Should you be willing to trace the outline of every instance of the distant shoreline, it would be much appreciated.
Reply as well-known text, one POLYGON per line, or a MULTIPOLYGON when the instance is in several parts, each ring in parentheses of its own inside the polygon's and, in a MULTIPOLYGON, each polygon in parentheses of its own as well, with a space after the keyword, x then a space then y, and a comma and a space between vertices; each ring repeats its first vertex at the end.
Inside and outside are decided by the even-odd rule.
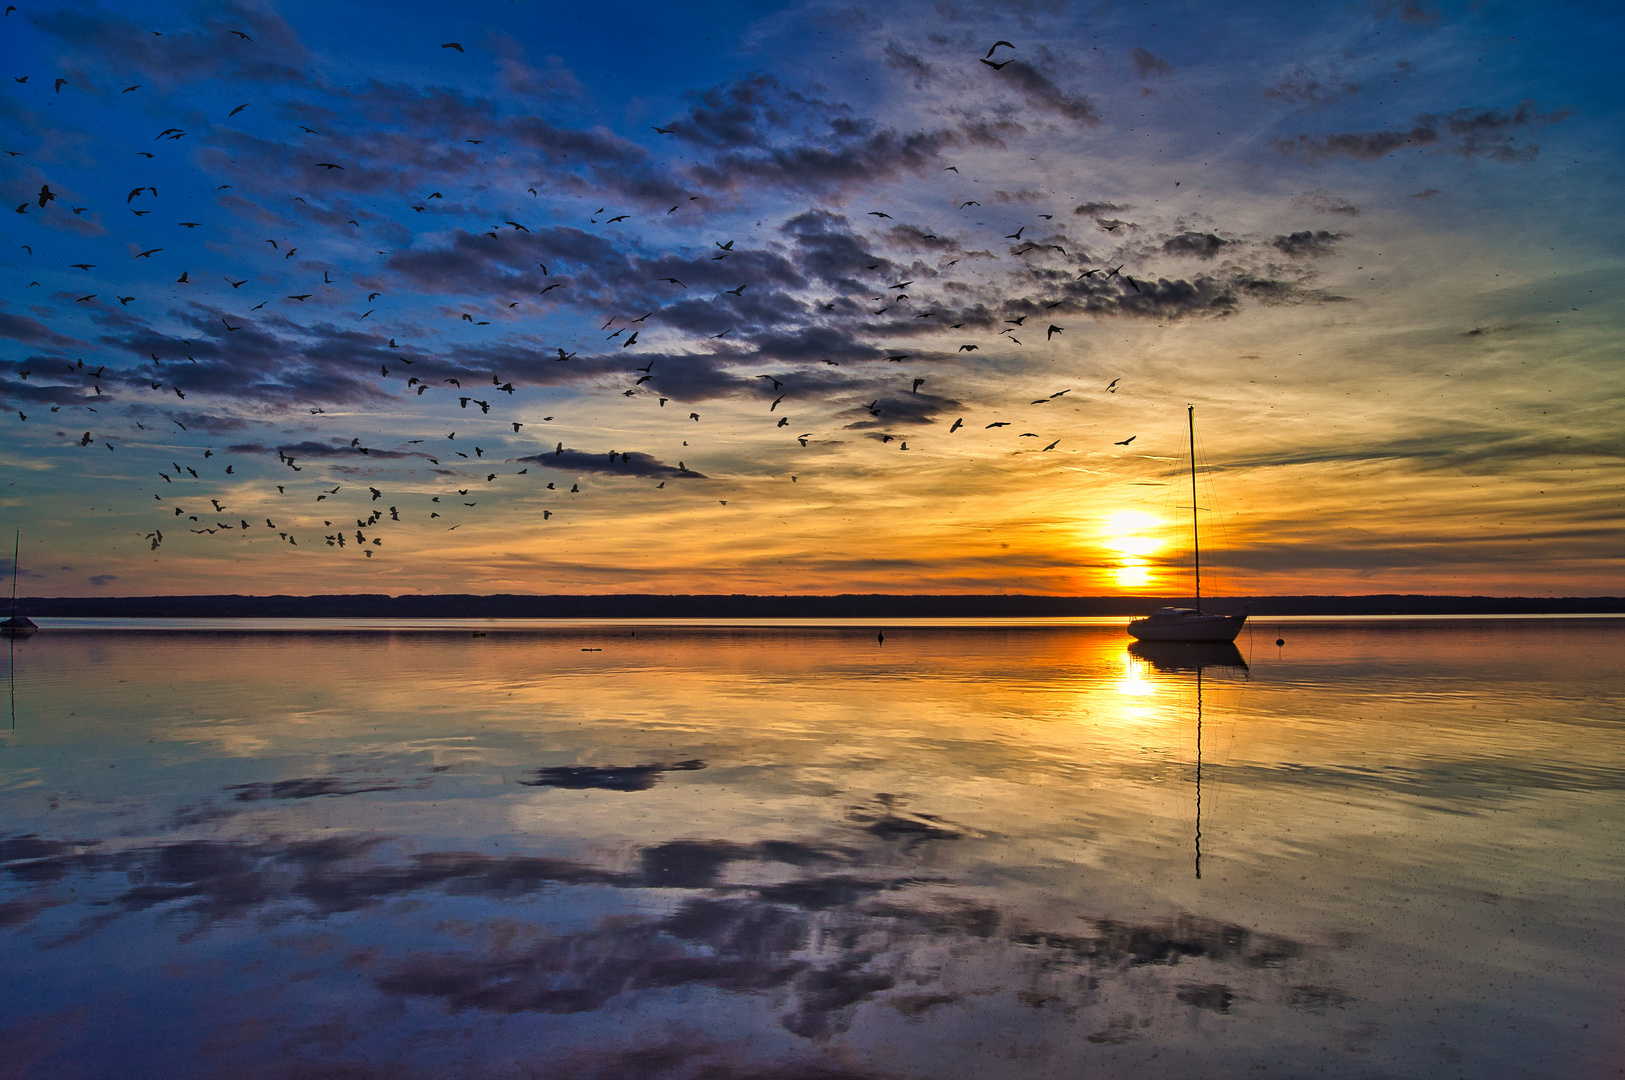
MULTIPOLYGON (((17 611, 35 617, 84 618, 514 618, 535 619, 800 618, 815 619, 1100 617, 1141 615, 1158 606, 1189 606, 1191 598, 1130 596, 1062 597, 1027 595, 962 595, 852 594, 808 596, 611 594, 605 595, 433 595, 335 594, 306 596, 191 595, 177 596, 18 598, 17 611)), ((1254 616, 1625 614, 1625 597, 1507 597, 1382 594, 1354 596, 1316 595, 1205 598, 1203 608, 1222 614, 1247 610, 1254 616)))

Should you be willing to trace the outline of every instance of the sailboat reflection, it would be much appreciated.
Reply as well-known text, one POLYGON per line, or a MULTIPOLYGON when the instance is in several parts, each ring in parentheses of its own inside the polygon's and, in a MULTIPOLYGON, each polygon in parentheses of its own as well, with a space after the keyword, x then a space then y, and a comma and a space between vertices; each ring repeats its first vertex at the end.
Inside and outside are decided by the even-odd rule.
POLYGON ((1204 667, 1224 667, 1248 671, 1248 664, 1233 642, 1166 642, 1138 641, 1128 646, 1128 653, 1148 662, 1158 672, 1172 673, 1193 671, 1199 674, 1204 667))
POLYGON ((1203 669, 1209 667, 1239 669, 1244 672, 1249 671, 1246 661, 1232 642, 1156 642, 1138 641, 1128 647, 1129 653, 1150 663, 1155 670, 1168 673, 1195 672, 1195 718, 1196 736, 1195 791, 1194 868, 1196 878, 1201 879, 1202 843, 1202 801, 1203 669))

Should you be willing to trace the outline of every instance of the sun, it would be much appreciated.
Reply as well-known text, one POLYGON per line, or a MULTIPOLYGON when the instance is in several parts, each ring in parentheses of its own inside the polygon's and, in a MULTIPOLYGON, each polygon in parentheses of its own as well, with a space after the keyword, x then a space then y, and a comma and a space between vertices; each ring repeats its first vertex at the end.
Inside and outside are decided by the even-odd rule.
POLYGON ((1157 517, 1143 511, 1123 510, 1104 515, 1100 531, 1100 545, 1111 553, 1116 565, 1111 568, 1112 581, 1119 589, 1141 589, 1153 585, 1153 572, 1148 560, 1165 546, 1157 535, 1164 524, 1157 517))

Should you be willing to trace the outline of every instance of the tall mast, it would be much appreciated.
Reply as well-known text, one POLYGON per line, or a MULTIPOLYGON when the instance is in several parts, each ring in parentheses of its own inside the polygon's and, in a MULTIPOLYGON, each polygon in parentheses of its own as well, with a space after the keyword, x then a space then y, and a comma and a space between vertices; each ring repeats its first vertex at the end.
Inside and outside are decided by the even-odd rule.
POLYGON ((1188 419, 1190 454, 1190 475, 1192 495, 1193 537, 1193 552, 1195 575, 1195 602, 1197 613, 1201 614, 1200 557, 1197 499, 1194 434, 1194 405, 1188 405, 1188 419))
POLYGON ((11 592, 11 615, 15 617, 16 587, 17 581, 18 553, 20 549, 20 527, 14 535, 14 549, 13 578, 11 592))

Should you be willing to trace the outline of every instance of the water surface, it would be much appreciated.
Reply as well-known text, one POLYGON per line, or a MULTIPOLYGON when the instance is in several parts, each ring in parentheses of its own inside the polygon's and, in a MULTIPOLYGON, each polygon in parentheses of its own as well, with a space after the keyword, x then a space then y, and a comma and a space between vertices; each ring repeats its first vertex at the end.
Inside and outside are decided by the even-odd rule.
POLYGON ((1234 655, 1131 654, 1118 620, 886 625, 818 624, 302 624, 288 629, 54 625, 10 648, 16 725, 0 739, 1 1075, 33 1077, 1137 1077, 1615 1077, 1624 1058, 1620 846, 1625 804, 1625 619, 1279 620, 1259 622, 1234 655))

